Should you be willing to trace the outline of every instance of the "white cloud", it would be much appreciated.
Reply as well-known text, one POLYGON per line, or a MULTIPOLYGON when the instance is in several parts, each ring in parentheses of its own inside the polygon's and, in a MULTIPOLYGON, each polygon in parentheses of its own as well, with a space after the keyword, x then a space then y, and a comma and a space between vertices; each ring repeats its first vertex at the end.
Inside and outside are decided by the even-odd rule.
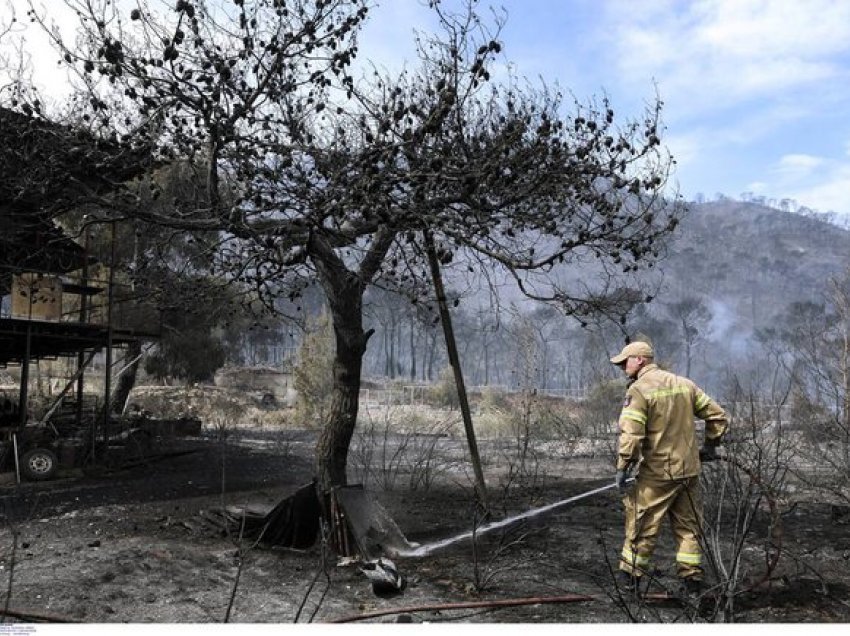
POLYGON ((850 145, 828 156, 834 146, 823 129, 832 128, 834 134, 846 134, 845 124, 837 114, 847 111, 850 95, 850 2, 839 0, 698 0, 686 2, 660 0, 636 3, 614 0, 603 5, 611 62, 618 66, 619 81, 635 90, 655 79, 665 102, 665 120, 673 134, 665 140, 677 158, 685 190, 752 191, 774 198, 793 198, 803 205, 849 213, 846 157, 850 155, 850 145), (705 179, 716 182, 706 186, 705 179))
POLYGON ((842 159, 834 159, 801 153, 783 155, 775 164, 770 172, 772 178, 758 191, 779 198, 788 198, 796 200, 800 204, 823 212, 832 211, 850 216, 850 211, 847 206, 847 196, 850 191, 850 162, 842 159))
POLYGON ((850 211, 847 207, 847 198, 850 191, 850 163, 833 166, 822 174, 817 182, 797 190, 791 190, 787 196, 796 200, 806 206, 822 212, 832 211, 844 214, 850 218, 850 211))
MULTIPOLYGON (((708 154, 717 155, 730 150, 736 153, 744 151, 753 143, 798 117, 800 111, 794 107, 775 106, 765 110, 746 114, 736 118, 705 122, 693 127, 674 126, 675 133, 665 135, 664 142, 671 149, 680 166, 699 162, 708 154)), ((675 108, 677 102, 673 102, 670 108, 675 108)))
POLYGON ((673 155, 679 167, 688 165, 698 158, 705 144, 701 135, 696 131, 690 131, 688 133, 665 135, 663 141, 673 155))
POLYGON ((806 178, 810 176, 819 168, 823 166, 826 162, 825 158, 804 154, 787 154, 780 158, 777 171, 783 180, 798 180, 806 178))
POLYGON ((632 3, 614 2, 606 6, 608 19, 613 22, 610 41, 625 81, 644 83, 647 77, 657 77, 664 93, 688 102, 695 111, 708 110, 775 93, 845 77, 848 69, 835 57, 850 52, 850 3, 843 0, 703 0, 689 3, 663 2, 641 3, 638 11, 632 3))
POLYGON ((850 31, 850 7, 842 0, 809 0, 802 2, 795 0, 709 0, 695 4, 695 12, 702 15, 703 19, 697 33, 701 40, 720 54, 741 59, 764 59, 796 57, 814 57, 836 53, 846 49, 845 39, 850 31))

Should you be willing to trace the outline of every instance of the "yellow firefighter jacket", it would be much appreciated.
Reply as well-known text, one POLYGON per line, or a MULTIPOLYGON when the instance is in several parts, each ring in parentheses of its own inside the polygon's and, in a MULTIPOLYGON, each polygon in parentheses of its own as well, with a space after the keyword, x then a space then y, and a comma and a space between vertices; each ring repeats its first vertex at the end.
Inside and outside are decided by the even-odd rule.
POLYGON ((727 429, 728 423, 724 410, 690 380, 663 370, 654 364, 649 364, 639 371, 636 379, 628 389, 619 419, 620 434, 617 470, 624 470, 641 461, 639 472, 642 478, 661 480, 681 479, 698 475, 700 470, 699 447, 696 437, 694 417, 704 420, 706 441, 716 443, 727 429))

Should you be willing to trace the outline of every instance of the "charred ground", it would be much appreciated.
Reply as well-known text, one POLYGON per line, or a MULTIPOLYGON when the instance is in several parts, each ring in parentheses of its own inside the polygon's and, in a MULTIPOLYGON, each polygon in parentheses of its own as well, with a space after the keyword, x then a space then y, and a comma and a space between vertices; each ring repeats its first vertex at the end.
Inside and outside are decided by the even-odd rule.
MULTIPOLYGON (((343 565, 319 543, 306 551, 262 548, 217 526, 214 512, 228 505, 273 504, 310 480, 314 432, 243 430, 195 439, 177 453, 107 475, 73 475, 45 484, 6 485, 0 492, 4 527, 0 532, 0 563, 8 620, 62 620, 88 622, 324 622, 361 618, 376 622, 397 620, 400 611, 418 622, 593 622, 721 620, 724 616, 708 599, 698 611, 673 601, 627 599, 616 592, 611 574, 622 537, 620 502, 610 490, 510 530, 452 546, 425 558, 395 560, 409 583, 401 594, 379 599, 356 565, 343 565), (587 594, 592 600, 496 607, 473 607, 484 602, 587 594)), ((810 500, 782 506, 780 538, 765 512, 754 519, 741 563, 747 572, 724 618, 739 622, 850 621, 850 534, 843 508, 810 500), (782 551, 765 584, 749 591, 746 584, 762 578, 775 549, 782 551)), ((411 540, 425 543, 471 529, 479 515, 462 461, 425 488, 410 489, 402 479, 369 488, 411 540)), ((539 451, 534 474, 512 475, 513 467, 493 460, 488 467, 493 517, 507 516, 609 483, 608 459, 577 454, 569 457, 539 451)), ((664 535, 657 554, 658 578, 652 591, 675 590, 669 536, 664 535)), ((456 453, 460 440, 445 439, 440 453, 456 453)), ((490 446, 488 456, 499 456, 490 446)))

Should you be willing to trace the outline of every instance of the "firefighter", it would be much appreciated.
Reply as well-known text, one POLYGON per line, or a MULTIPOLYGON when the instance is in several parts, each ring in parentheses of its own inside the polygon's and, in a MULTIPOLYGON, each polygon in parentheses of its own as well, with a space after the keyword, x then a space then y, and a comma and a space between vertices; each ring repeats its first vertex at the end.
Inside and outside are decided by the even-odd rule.
POLYGON ((636 341, 627 345, 610 361, 621 367, 630 380, 619 419, 619 442, 615 481, 623 496, 625 511, 625 539, 621 555, 618 577, 622 586, 631 591, 640 590, 640 576, 646 576, 663 518, 669 516, 677 548, 676 558, 678 574, 683 584, 683 592, 690 598, 699 597, 703 583, 702 552, 700 544, 702 521, 702 503, 699 479, 702 462, 716 459, 716 447, 729 426, 724 410, 689 379, 663 370, 654 363, 654 350, 648 342, 636 341), (702 448, 698 447, 694 416, 705 421, 705 434, 702 448), (637 472, 634 488, 627 489, 627 479, 635 468, 637 472))

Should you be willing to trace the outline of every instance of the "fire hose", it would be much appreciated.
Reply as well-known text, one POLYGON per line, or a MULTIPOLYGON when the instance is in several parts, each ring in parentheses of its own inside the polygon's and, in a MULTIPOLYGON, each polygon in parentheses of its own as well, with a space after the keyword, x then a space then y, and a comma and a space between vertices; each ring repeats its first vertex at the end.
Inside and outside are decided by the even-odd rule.
MULTIPOLYGON (((577 594, 567 594, 554 596, 441 603, 389 609, 340 618, 329 621, 336 623, 351 622, 389 615, 426 611, 436 611, 458 609, 513 607, 536 604, 557 604, 595 601, 600 599, 593 596, 577 594)), ((765 570, 753 583, 738 590, 736 594, 746 593, 755 590, 770 580, 781 554, 782 536, 779 514, 775 499, 755 472, 731 457, 717 456, 718 460, 725 462, 744 473, 759 490, 768 506, 771 536, 766 549, 767 561, 765 570), (772 546, 773 554, 767 553, 772 546)), ((585 498, 616 488, 618 484, 612 483, 533 510, 486 525, 472 532, 467 532, 444 540, 398 552, 396 556, 407 557, 424 556, 435 550, 472 537, 560 508, 585 498)), ((649 600, 660 601, 669 600, 669 594, 653 594, 649 600)), ((630 477, 626 480, 627 484, 633 483, 636 478, 630 477)))
MULTIPOLYGON (((611 484, 584 492, 566 499, 497 521, 443 540, 428 544, 415 546, 411 549, 397 550, 394 555, 400 557, 419 557, 427 555, 439 549, 458 542, 485 534, 497 529, 503 528, 517 522, 525 520, 560 508, 580 500, 617 487, 616 482, 611 484)), ((629 477, 624 483, 628 484, 635 481, 635 477, 629 477)))

